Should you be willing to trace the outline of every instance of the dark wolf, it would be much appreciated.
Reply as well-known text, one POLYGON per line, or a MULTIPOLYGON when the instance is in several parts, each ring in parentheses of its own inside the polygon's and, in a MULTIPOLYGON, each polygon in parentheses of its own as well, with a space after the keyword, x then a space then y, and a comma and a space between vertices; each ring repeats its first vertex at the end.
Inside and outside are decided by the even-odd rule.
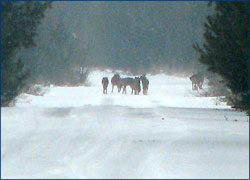
POLYGON ((103 94, 107 94, 107 89, 109 82, 108 78, 107 77, 103 77, 102 80, 103 90, 103 94))
POLYGON ((192 90, 198 90, 198 88, 201 89, 202 89, 202 88, 204 81, 204 75, 200 73, 199 73, 192 75, 190 78, 190 79, 192 82, 192 90))
POLYGON ((141 91, 140 82, 140 78, 138 77, 133 78, 127 77, 129 78, 123 78, 121 79, 122 83, 123 90, 123 94, 126 93, 124 94, 128 93, 126 91, 126 87, 129 86, 130 86, 132 90, 131 93, 132 94, 134 93, 135 95, 139 95, 140 91, 141 91))
POLYGON ((148 92, 149 80, 146 78, 145 74, 140 77, 140 78, 142 82, 143 90, 143 94, 146 95, 148 94, 148 92))
POLYGON ((112 88, 112 93, 115 85, 116 87, 117 85, 118 91, 119 92, 120 92, 122 87, 122 85, 121 78, 119 74, 114 74, 114 75, 111 80, 112 88))

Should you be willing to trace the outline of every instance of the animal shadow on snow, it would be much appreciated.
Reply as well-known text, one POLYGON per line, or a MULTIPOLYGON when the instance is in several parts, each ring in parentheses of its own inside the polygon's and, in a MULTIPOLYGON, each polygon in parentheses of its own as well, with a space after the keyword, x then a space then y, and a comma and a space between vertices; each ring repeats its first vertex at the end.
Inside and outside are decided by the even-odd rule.
POLYGON ((69 115, 74 108, 72 107, 68 107, 70 108, 54 108, 45 110, 44 114, 49 117, 53 117, 60 118, 64 117, 69 116, 69 115))
POLYGON ((135 117, 149 119, 157 117, 157 115, 152 111, 150 111, 150 108, 142 108, 144 109, 138 108, 140 109, 132 108, 128 108, 128 109, 125 115, 127 117, 135 117))

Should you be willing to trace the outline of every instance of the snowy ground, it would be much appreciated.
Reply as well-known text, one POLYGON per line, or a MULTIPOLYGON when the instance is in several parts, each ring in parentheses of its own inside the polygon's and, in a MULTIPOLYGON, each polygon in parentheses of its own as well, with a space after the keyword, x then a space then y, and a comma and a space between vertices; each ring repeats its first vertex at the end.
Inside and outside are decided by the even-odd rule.
POLYGON ((90 87, 51 87, 48 93, 43 96, 33 96, 25 93, 19 97, 15 107, 1 108, 1 178, 8 178, 249 178, 249 118, 243 113, 233 111, 227 106, 213 97, 199 97, 197 92, 191 91, 191 83, 188 78, 167 76, 163 74, 148 76, 150 83, 148 96, 138 95, 140 96, 130 95, 130 87, 127 95, 118 94, 115 88, 115 93, 111 94, 111 86, 108 87, 108 95, 102 95, 101 77, 108 76, 110 81, 113 73, 96 71, 89 76, 90 87))

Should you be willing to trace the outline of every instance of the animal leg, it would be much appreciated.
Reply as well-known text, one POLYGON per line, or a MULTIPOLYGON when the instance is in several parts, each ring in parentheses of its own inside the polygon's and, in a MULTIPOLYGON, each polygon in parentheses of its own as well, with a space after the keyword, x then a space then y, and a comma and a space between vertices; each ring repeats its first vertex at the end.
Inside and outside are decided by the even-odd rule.
POLYGON ((113 94, 114 85, 112 83, 112 91, 111 91, 113 94))
POLYGON ((126 85, 125 87, 124 85, 122 94, 125 94, 126 85))

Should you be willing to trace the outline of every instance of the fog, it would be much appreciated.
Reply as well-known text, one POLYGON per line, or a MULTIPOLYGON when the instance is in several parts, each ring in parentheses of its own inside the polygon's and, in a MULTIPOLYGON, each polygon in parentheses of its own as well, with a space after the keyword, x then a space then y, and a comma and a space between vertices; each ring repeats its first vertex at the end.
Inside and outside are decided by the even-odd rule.
POLYGON ((52 8, 46 11, 45 16, 41 24, 38 28, 38 35, 35 40, 37 46, 31 49, 23 50, 21 54, 26 64, 32 67, 33 76, 40 77, 44 77, 42 79, 51 79, 69 74, 63 79, 72 79, 73 75, 69 76, 73 72, 77 71, 81 67, 89 67, 119 69, 134 73, 157 72, 161 69, 170 73, 174 74, 182 72, 193 73, 205 68, 198 61, 199 54, 191 46, 197 42, 201 44, 203 40, 202 35, 204 30, 203 26, 206 20, 206 16, 214 10, 208 7, 207 2, 52 2, 52 8))
MULTIPOLYGON (((206 50, 203 43, 204 25, 206 21, 206 16, 213 13, 214 7, 208 7, 208 2, 172 2, 168 1, 150 2, 75 2, 53 1, 52 7, 47 9, 37 29, 33 28, 34 22, 39 22, 42 13, 35 13, 42 8, 34 8, 33 12, 28 11, 35 3, 23 7, 7 5, 5 11, 12 10, 4 16, 10 20, 9 29, 2 31, 7 34, 5 39, 6 52, 13 48, 17 53, 6 53, 2 83, 2 100, 1 114, 2 120, 1 137, 1 175, 3 179, 34 178, 45 179, 90 178, 126 179, 130 178, 209 179, 249 178, 249 115, 233 109, 247 106, 249 96, 246 72, 250 72, 245 58, 247 50, 244 36, 248 29, 244 26, 242 34, 241 25, 244 19, 240 11, 247 9, 245 4, 227 4, 223 12, 236 6, 235 11, 227 11, 229 17, 223 17, 218 26, 222 26, 224 39, 235 34, 239 37, 220 42, 221 34, 215 48, 211 48, 211 58, 202 58, 216 64, 217 73, 227 72, 230 76, 210 78, 206 71, 207 67, 199 63, 199 58, 203 55, 195 51, 192 45, 197 43, 206 50), (34 37, 35 47, 18 49, 20 38, 28 45, 32 42, 24 40, 34 37), (223 27, 224 18, 229 22, 236 22, 235 31, 226 32, 231 25, 223 27), (19 12, 16 7, 25 10, 24 17, 14 18, 19 12), (121 74, 116 83, 111 80, 115 73, 121 74), (220 51, 223 45, 231 47, 220 51), (108 77, 109 83, 101 80, 108 77), (15 62, 12 54, 20 61, 15 62), (17 30, 21 22, 23 27, 17 30), (231 21, 235 13, 237 17, 231 21), (237 56, 242 52, 242 58, 237 56), (24 68, 20 62, 24 61, 24 68), (112 85, 116 85, 114 92, 112 85), (228 66, 227 61, 233 64, 228 66), (33 36, 36 29, 37 35, 33 36), (107 93, 103 93, 106 87, 107 93)), ((211 72, 211 76, 218 76, 211 72)))

